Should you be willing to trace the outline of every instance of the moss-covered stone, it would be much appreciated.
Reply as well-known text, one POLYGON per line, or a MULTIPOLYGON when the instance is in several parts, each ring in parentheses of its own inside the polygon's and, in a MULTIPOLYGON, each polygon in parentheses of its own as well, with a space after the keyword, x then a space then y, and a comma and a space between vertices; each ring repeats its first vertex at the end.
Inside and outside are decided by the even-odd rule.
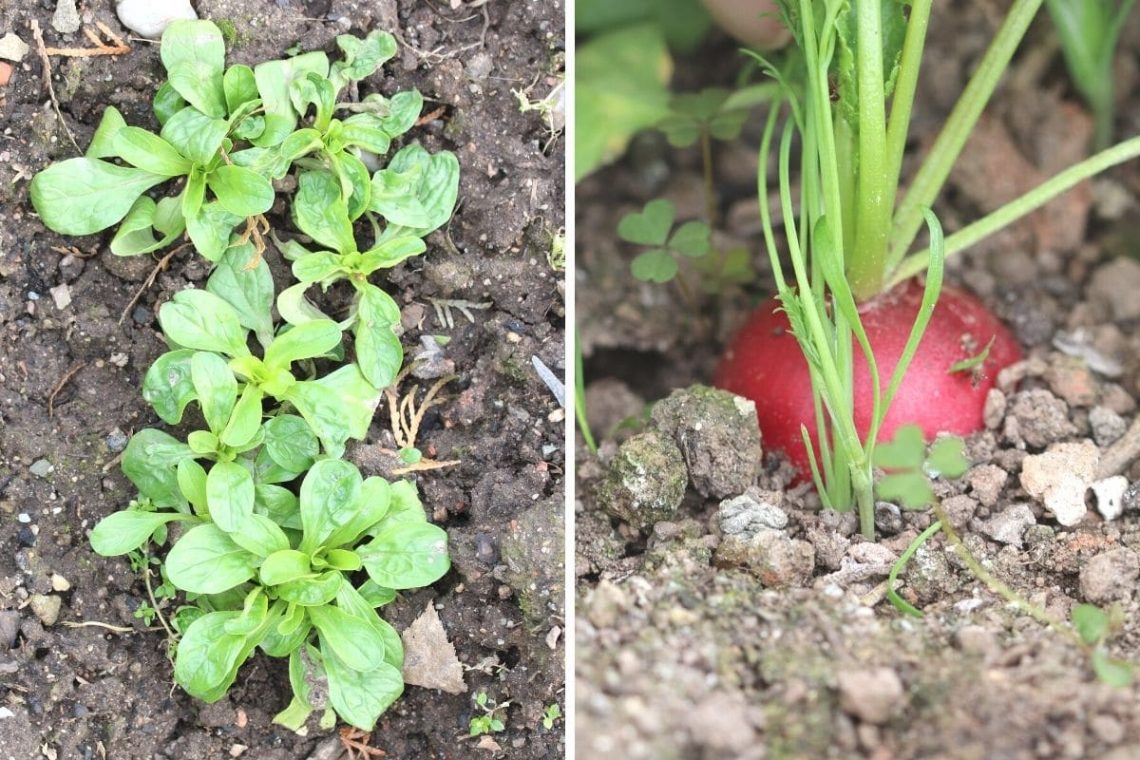
POLYGON ((640 529, 647 529, 659 521, 671 519, 682 502, 688 483, 685 465, 681 452, 671 439, 655 431, 650 431, 631 438, 622 444, 611 463, 606 477, 598 488, 597 501, 602 509, 640 529))

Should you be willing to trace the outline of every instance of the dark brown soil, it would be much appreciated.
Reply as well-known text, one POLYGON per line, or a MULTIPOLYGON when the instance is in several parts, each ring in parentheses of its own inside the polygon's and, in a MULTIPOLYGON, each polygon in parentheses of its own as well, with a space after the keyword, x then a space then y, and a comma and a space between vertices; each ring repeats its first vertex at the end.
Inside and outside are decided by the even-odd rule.
MULTIPOLYGON (((655 196, 673 199, 681 221, 702 215, 699 153, 670 149, 658 134, 641 135, 623 160, 578 185, 578 316, 585 357, 588 413, 602 446, 597 458, 578 443, 577 742, 581 753, 639 758, 1128 758, 1140 756, 1140 689, 1107 687, 1092 674, 1088 657, 1067 639, 1005 604, 965 567, 941 535, 921 549, 901 577, 902 595, 927 613, 923 618, 905 618, 884 599, 886 570, 932 518, 928 513, 882 513, 875 544, 858 537, 852 516, 821 512, 818 498, 803 488, 789 490, 779 455, 766 451, 757 483, 788 517, 787 525, 767 536, 770 564, 750 569, 730 553, 715 500, 690 489, 676 514, 641 531, 612 515, 612 486, 599 490, 623 441, 651 426, 645 409, 677 388, 709 382, 718 351, 753 306, 771 294, 770 271, 763 253, 754 195, 758 114, 739 142, 715 144, 722 246, 742 243, 755 252, 756 282, 687 310, 672 288, 633 282, 627 265, 635 252, 616 239, 617 220, 655 196)), ((1135 418, 1140 389, 1140 250, 1137 231, 1140 166, 1134 162, 1078 189, 1044 211, 951 262, 949 279, 975 291, 1013 327, 1029 358, 1002 383, 1005 407, 991 409, 991 426, 968 441, 972 472, 939 492, 974 555, 997 577, 1063 621, 1077 602, 1117 608, 1123 620, 1109 647, 1114 654, 1140 663, 1140 611, 1135 568, 1140 541, 1139 465, 1133 460, 1122 472, 1132 487, 1122 515, 1106 520, 1090 500, 1087 516, 1068 528, 1023 485, 1023 461, 1053 445, 1091 439, 1101 459, 1135 418)), ((1044 17, 1034 29, 936 210, 951 232, 1086 154, 1090 120, 1068 83, 1044 17)), ((928 145, 1009 3, 936 2, 915 125, 915 153, 928 145)), ((1140 133, 1140 18, 1134 13, 1120 46, 1118 137, 1140 133)), ((739 62, 728 39, 718 36, 676 67, 680 89, 732 84, 739 62)), ((695 453, 701 464, 734 461, 735 448, 695 453)), ((645 435, 621 450, 624 457, 653 438, 645 435)), ((705 427, 705 441, 724 436, 705 427)))
MULTIPOLYGON (((563 724, 542 728, 543 709, 563 702, 562 513, 563 467, 563 413, 531 365, 534 356, 562 376, 564 349, 562 273, 548 262, 553 239, 563 228, 563 138, 553 138, 537 113, 521 113, 513 89, 542 99, 562 79, 563 4, 326 0, 198 0, 199 17, 230 22, 234 36, 228 60, 251 63, 281 56, 292 46, 333 51, 335 34, 385 28, 401 37, 401 55, 360 88, 388 93, 417 86, 437 116, 411 134, 432 150, 453 149, 462 165, 461 206, 447 230, 430 237, 428 254, 391 271, 387 289, 403 304, 409 354, 424 334, 450 336, 444 355, 459 376, 423 424, 419 447, 435 459, 460 459, 459 466, 417 476, 425 506, 450 535, 453 571, 433 588, 413 593, 388 607, 388 617, 402 631, 432 600, 465 668, 467 693, 454 696, 411 686, 378 725, 371 741, 391 758, 562 757, 563 724), (467 738, 473 696, 482 690, 498 703, 509 701, 496 753, 467 738), (442 325, 432 299, 450 299, 490 305, 442 325)), ((27 180, 50 162, 76 154, 51 108, 34 47, 0 91, 0 741, 3 758, 337 758, 340 739, 311 727, 304 737, 270 724, 290 698, 284 662, 254 656, 227 697, 210 707, 174 688, 163 633, 144 630, 133 614, 147 594, 124 560, 99 558, 87 546, 86 530, 134 496, 114 462, 125 433, 160 424, 138 393, 144 371, 164 348, 154 317, 157 304, 207 273, 202 263, 182 253, 128 309, 155 259, 114 259, 105 248, 110 235, 67 240, 43 228, 26 201, 27 180), (51 293, 65 286, 72 302, 59 309, 51 293), (50 623, 52 598, 63 602, 57 622, 50 623), (124 635, 104 626, 133 628, 124 635)), ((130 122, 155 127, 148 103, 162 74, 156 46, 137 39, 124 57, 52 58, 53 81, 65 123, 84 147, 105 105, 116 105, 130 122)), ((50 47, 86 46, 85 37, 63 38, 50 26, 55 3, 0 0, 0 35, 12 31, 34 46, 29 23, 37 19, 50 47)), ((377 450, 394 447, 383 408, 367 441, 349 453, 368 474, 383 466, 377 450)), ((81 3, 85 25, 100 20, 121 33, 112 2, 81 3)), ((276 274, 284 273, 277 252, 267 254, 276 274)))

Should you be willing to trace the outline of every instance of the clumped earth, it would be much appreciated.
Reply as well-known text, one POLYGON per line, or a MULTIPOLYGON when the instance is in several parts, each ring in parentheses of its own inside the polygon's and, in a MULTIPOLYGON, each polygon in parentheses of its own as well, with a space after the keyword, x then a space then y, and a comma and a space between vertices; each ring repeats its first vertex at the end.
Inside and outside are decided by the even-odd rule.
MULTIPOLYGON (((923 618, 904 617, 884 598, 889 567, 933 517, 880 503, 875 543, 859 536, 854 515, 824 512, 809 486, 794 486, 786 462, 765 447, 759 471, 742 472, 739 452, 757 448, 755 423, 717 411, 707 387, 719 349, 756 304, 772 292, 755 208, 755 126, 740 142, 716 145, 724 246, 743 243, 756 252, 757 282, 691 311, 667 287, 634 282, 627 271, 630 256, 613 233, 622 215, 663 194, 677 205, 680 220, 701 216, 699 154, 671 150, 657 134, 642 135, 624 159, 579 186, 579 304, 590 422, 601 443, 599 457, 578 446, 577 742, 586 755, 640 758, 872 757, 877 758, 1130 758, 1140 756, 1140 687, 1112 688, 1094 678, 1087 655, 1065 638, 1006 604, 970 571, 941 534, 920 549, 900 578, 900 595, 926 612, 923 618), (675 410, 702 408, 708 412, 685 418, 675 410)), ((1014 330, 1028 357, 1002 374, 987 404, 986 429, 966 441, 972 469, 958 481, 937 483, 936 492, 971 552, 993 574, 1062 621, 1079 602, 1115 608, 1122 622, 1108 646, 1114 655, 1140 663, 1140 427, 1136 404, 1140 394, 1140 167, 1133 163, 1081 187, 1042 212, 951 262, 949 278, 981 295, 1014 330)), ((951 180, 937 213, 950 231, 1084 155, 1092 121, 1070 88, 1043 14, 951 180)), ((913 148, 928 146, 1007 4, 935 4, 913 148)), ((1120 45, 1118 134, 1140 133, 1140 20, 1134 13, 1120 45)), ((678 65, 679 90, 731 84, 740 60, 721 36, 678 65)))
MULTIPOLYGON (((563 411, 532 365, 535 356, 559 377, 564 371, 563 280, 550 255, 563 225, 563 139, 551 133, 539 112, 521 112, 513 89, 541 101, 561 80, 565 12, 560 3, 468 3, 199 0, 196 11, 227 29, 229 61, 257 63, 293 48, 333 50, 336 34, 384 29, 398 35, 402 53, 365 85, 384 94, 415 86, 425 94, 428 118, 410 134, 431 150, 451 149, 462 163, 460 206, 449 227, 430 238, 428 253, 393 270, 385 285, 403 305, 404 342, 412 355, 422 336, 445 335, 452 340, 431 360, 459 377, 441 391, 446 401, 426 414, 417 444, 428 457, 460 464, 415 476, 431 519, 449 530, 453 571, 433 588, 410 594, 385 610, 401 632, 432 603, 464 667, 465 692, 453 695, 412 686, 376 727, 371 744, 394 758, 496 757, 550 758, 563 756, 562 722, 542 727, 545 707, 563 702, 562 516, 563 462, 563 411), (483 741, 467 738, 469 718, 481 714, 471 698, 482 691, 507 709, 497 714, 507 729, 483 741), (453 309, 447 319, 447 300, 475 305, 453 309)), ((32 47, 0 91, 0 472, 0 756, 18 758, 338 758, 342 753, 340 737, 311 725, 304 737, 270 724, 289 699, 283 663, 254 656, 227 697, 210 707, 173 688, 166 638, 135 617, 147 592, 125 561, 93 555, 85 534, 100 518, 122 507, 134 495, 115 465, 131 431, 158 424, 139 394, 144 371, 164 349, 154 317, 158 304, 207 275, 202 261, 179 254, 146 286, 155 258, 117 259, 107 251, 108 236, 65 240, 43 228, 26 202, 27 181, 50 162, 77 154, 51 106, 29 24, 38 21, 48 47, 85 47, 90 42, 82 33, 62 35, 52 25, 56 4, 0 0, 0 38, 11 31, 32 47)), ((121 56, 50 59, 62 119, 84 147, 105 106, 116 105, 130 122, 153 126, 149 101, 162 75, 156 44, 130 38, 131 53, 121 56)), ((348 454, 367 475, 390 472, 395 443, 384 403, 368 439, 348 454)), ((110 1, 99 1, 78 8, 84 28, 99 20, 126 37, 110 1)), ((284 263, 272 246, 266 255, 275 272, 284 278, 284 263)))

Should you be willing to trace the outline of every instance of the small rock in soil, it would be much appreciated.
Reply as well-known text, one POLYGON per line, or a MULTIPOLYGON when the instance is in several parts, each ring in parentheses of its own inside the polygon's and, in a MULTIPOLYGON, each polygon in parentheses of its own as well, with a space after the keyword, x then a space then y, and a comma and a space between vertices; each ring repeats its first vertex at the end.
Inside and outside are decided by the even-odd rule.
POLYGON ((1089 283, 1087 293, 1089 300, 1104 307, 1114 320, 1119 321, 1131 320, 1140 317, 1140 262, 1126 257, 1117 257, 1096 270, 1089 283))
POLYGON ((46 626, 53 626, 57 621, 61 612, 62 600, 60 597, 52 595, 32 594, 30 601, 30 607, 32 611, 41 622, 46 626))
POLYGON ((1080 358, 1058 356, 1050 364, 1043 377, 1053 392, 1070 406, 1080 407, 1089 406, 1096 402, 1099 392, 1098 384, 1086 362, 1080 358))
POLYGON ((781 530, 787 526, 788 516, 779 506, 782 500, 782 492, 765 491, 755 488, 749 488, 744 494, 721 502, 718 512, 718 520, 723 535, 734 535, 744 539, 750 539, 763 529, 781 530))
POLYGON ((443 627, 433 602, 429 601, 424 611, 404 632, 402 636, 405 652, 403 675, 406 683, 426 688, 439 689, 450 694, 460 694, 466 691, 462 665, 456 655, 455 649, 443 627))
POLYGON ((51 21, 52 27, 57 31, 64 34, 72 34, 78 31, 80 27, 80 20, 76 5, 76 0, 57 0, 56 8, 51 21))
POLYGON ((16 62, 20 62, 30 49, 28 45, 19 37, 15 34, 10 32, 0 38, 0 58, 16 62))
POLYGON ((1011 400, 1005 419, 1005 434, 1012 442, 1016 443, 1022 440, 1031 447, 1040 449, 1077 433, 1075 426, 1068 420, 1068 408, 1065 402, 1044 389, 1035 389, 1014 394, 1011 400))
POLYGON ((762 530, 750 539, 745 540, 734 536, 727 536, 716 550, 716 560, 718 565, 730 567, 746 567, 767 587, 776 588, 806 585, 813 573, 815 562, 815 549, 809 542, 789 538, 784 532, 775 530, 762 530))
POLYGON ((17 531, 17 539, 19 544, 24 547, 34 547, 37 537, 37 532, 32 525, 20 525, 17 531))
POLYGON ((908 587, 916 596, 920 604, 927 604, 937 599, 941 599, 958 587, 945 554, 942 549, 927 543, 922 546, 915 552, 907 566, 904 577, 908 587))
POLYGON ((1132 483, 1125 491, 1122 497, 1122 511, 1131 513, 1140 512, 1140 481, 1132 483))
POLYGON ((199 18, 188 0, 167 0, 163 2, 154 2, 154 0, 120 0, 116 7, 117 15, 124 26, 143 37, 158 38, 169 24, 176 20, 183 19, 193 20, 199 18))
POLYGON ((1107 447, 1120 438, 1126 430, 1128 424, 1119 414, 1104 406, 1096 406, 1089 411, 1089 422, 1094 440, 1099 447, 1107 447))
POLYGON ((1021 548, 1023 543, 1023 537, 1028 527, 1036 524, 1036 519, 1032 510, 1028 504, 1020 503, 1009 507, 980 525, 978 530, 997 542, 1021 548))
POLYGON ((754 402, 721 390, 699 385, 677 391, 654 406, 651 418, 660 431, 673 437, 683 453, 694 488, 705 497, 722 498, 743 493, 748 486, 754 483, 761 470, 761 432, 758 426, 754 402))
POLYGON ((611 581, 603 579, 590 591, 585 600, 585 608, 586 618, 595 626, 600 629, 613 628, 621 616, 625 613, 629 606, 629 598, 620 587, 611 581))
POLYGON ((537 627, 546 622, 548 616, 561 614, 560 604, 563 596, 564 538, 564 522, 560 499, 547 499, 530 507, 513 521, 509 531, 501 543, 501 555, 507 569, 502 579, 516 592, 520 607, 529 623, 537 627))
POLYGON ((983 410, 983 419, 985 427, 990 430, 996 430, 1000 425, 1005 416, 1007 408, 1007 400, 1005 394, 1000 390, 996 388, 991 388, 987 393, 983 410))
POLYGON ((15 644, 19 630, 20 620, 20 613, 14 610, 0 610, 0 648, 11 649, 15 644))
POLYGON ((113 453, 118 453, 124 450, 129 441, 128 437, 117 427, 106 437, 105 442, 109 450, 113 453))
POLYGON ((34 462, 29 468, 30 473, 38 477, 45 477, 51 473, 54 469, 54 467, 47 459, 41 459, 34 462))
POLYGON ((893 669, 884 667, 866 670, 842 670, 836 675, 841 709, 862 721, 876 725, 885 723, 900 712, 905 702, 905 693, 900 679, 893 669))
POLYGON ((1118 548, 1100 554, 1094 557, 1080 570, 1079 583, 1082 596, 1086 601, 1096 604, 1119 600, 1126 601, 1131 598, 1137 579, 1140 575, 1140 559, 1133 550, 1126 548, 1118 548))
POLYGON ((969 496, 963 495, 958 495, 945 498, 941 504, 954 525, 963 525, 972 519, 978 508, 978 501, 969 496))
POLYGON ((602 509, 640 529, 647 529, 657 522, 672 518, 681 504, 688 483, 684 459, 681 452, 671 439, 656 431, 649 431, 633 437, 622 444, 610 464, 608 474, 598 488, 597 501, 602 509))
POLYGON ((1062 526, 1070 527, 1080 522, 1087 512, 1085 501, 1085 491, 1094 478, 1099 461, 1099 451, 1091 441, 1085 440, 1081 442, 1054 444, 1044 454, 1027 456, 1023 461, 1020 481, 1023 488, 1033 497, 1041 500, 1062 526))
POLYGON ((0 87, 6 87, 10 80, 13 69, 12 70, 12 65, 4 61, 0 61, 0 87))
POLYGON ((1091 488, 1094 494, 1097 511, 1108 521, 1114 520, 1123 513, 1123 498, 1129 486, 1127 478, 1118 475, 1103 479, 1092 484, 1091 488))
POLYGON ((903 520, 900 508, 895 504, 888 502, 877 502, 875 506, 875 515, 874 519, 876 529, 885 535, 895 535, 901 531, 903 527, 903 520))

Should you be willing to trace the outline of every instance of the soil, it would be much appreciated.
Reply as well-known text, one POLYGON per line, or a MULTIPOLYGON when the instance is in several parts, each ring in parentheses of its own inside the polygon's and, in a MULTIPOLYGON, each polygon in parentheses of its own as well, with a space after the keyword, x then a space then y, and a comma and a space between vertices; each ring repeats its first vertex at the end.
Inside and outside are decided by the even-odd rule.
MULTIPOLYGON (((900 577, 900 595, 926 613, 920 618, 904 616, 885 599, 887 571, 933 516, 879 504, 874 543, 859 537, 854 515, 825 512, 809 486, 790 487, 790 473, 780 454, 764 449, 761 467, 742 471, 738 452, 755 447, 755 425, 746 417, 723 414, 723 399, 691 385, 710 381, 719 350, 755 305, 771 295, 772 283, 760 236, 755 189, 759 115, 736 142, 715 144, 720 246, 744 245, 754 252, 755 281, 688 308, 673 288, 633 282, 627 266, 635 252, 613 234, 621 216, 657 196, 673 200, 681 220, 702 216, 700 154, 670 149, 659 134, 641 134, 623 159, 578 185, 577 294, 589 420, 601 444, 597 457, 577 443, 577 748, 586 755, 640 758, 1128 758, 1140 756, 1140 687, 1110 687, 1095 678, 1088 655, 1067 638, 1007 604, 970 571, 941 533, 921 547, 900 577)), ((948 279, 979 294, 1011 327, 1026 350, 1027 360, 1002 374, 987 407, 987 428, 966 441, 972 468, 962 480, 938 483, 937 494, 972 554, 996 577, 1061 621, 1077 603, 1093 603, 1120 615, 1107 649, 1115 656, 1140 662, 1140 464, 1136 463, 1140 386, 1140 205, 1140 164, 1133 162, 1076 189, 1043 211, 950 262, 948 279)), ((1070 85, 1043 12, 936 209, 945 229, 954 230, 1086 154, 1092 122, 1070 85)), ((929 145, 1009 2, 936 2, 914 126, 913 154, 929 145)), ((692 56, 676 61, 677 90, 732 84, 741 64, 729 39, 715 34, 692 56)), ((1133 13, 1118 50, 1118 136, 1140 133, 1140 17, 1133 13)))
MULTIPOLYGON (((563 137, 551 133, 537 112, 521 112, 513 89, 543 99, 562 79, 564 37, 563 4, 328 0, 198 0, 199 17, 227 22, 230 63, 280 58, 291 46, 334 52, 334 35, 385 28, 400 37, 401 54, 359 89, 387 93, 416 86, 424 93, 431 119, 410 133, 430 150, 454 150, 462 167, 460 206, 448 228, 429 237, 428 253, 391 270, 385 286, 402 303, 409 354, 427 334, 451 337, 442 357, 458 376, 422 424, 418 446, 429 456, 459 465, 416 475, 426 509, 450 534, 453 571, 433 587, 404 595, 385 614, 402 631, 432 602, 464 666, 467 693, 452 695, 411 686, 377 726, 371 741, 391 758, 563 757, 563 724, 542 728, 543 709, 563 702, 562 518, 564 413, 531 364, 535 356, 560 377, 564 371, 563 275, 549 255, 564 224, 563 137), (507 728, 484 742, 467 737, 475 693, 510 706, 498 714, 507 728), (444 320, 442 299, 479 305, 444 320)), ((124 560, 96 557, 87 545, 86 530, 134 496, 114 462, 132 431, 161 424, 138 393, 145 369, 164 348, 154 316, 158 304, 208 274, 202 262, 181 253, 145 288, 156 258, 117 259, 106 250, 110 235, 65 239, 45 229, 26 202, 27 181, 48 163, 77 154, 50 104, 29 24, 37 20, 49 47, 87 46, 86 36, 58 34, 50 24, 56 3, 0 0, 0 35, 12 31, 33 47, 0 90, 0 588, 0 758, 335 758, 343 756, 339 736, 312 725, 300 736, 270 723, 290 699, 285 663, 258 655, 245 665, 234 688, 221 702, 205 706, 173 686, 165 636, 147 629, 135 615, 147 592, 124 560)), ((129 55, 50 59, 63 123, 84 146, 106 105, 116 105, 131 123, 157 128, 148 103, 163 75, 155 43, 131 38, 129 55)), ((348 453, 367 474, 388 471, 382 450, 395 448, 383 406, 367 439, 348 453)), ((79 6, 86 29, 99 20, 124 35, 111 0, 96 0, 79 6)), ((266 252, 280 288, 287 273, 276 249, 266 252)))

